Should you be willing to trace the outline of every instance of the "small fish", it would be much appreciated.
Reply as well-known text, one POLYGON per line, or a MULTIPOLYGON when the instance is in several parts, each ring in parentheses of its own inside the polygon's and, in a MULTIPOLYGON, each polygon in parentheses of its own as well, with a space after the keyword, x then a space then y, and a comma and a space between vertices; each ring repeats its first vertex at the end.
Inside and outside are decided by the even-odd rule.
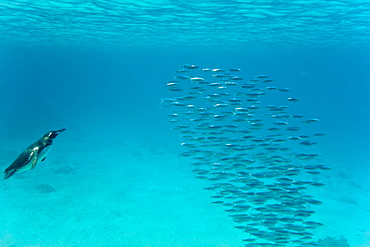
POLYGON ((194 82, 197 82, 204 81, 204 78, 198 77, 191 77, 190 80, 194 82))
POLYGON ((192 64, 186 64, 182 66, 186 69, 195 69, 200 68, 196 65, 192 64))
POLYGON ((298 98, 288 98, 287 100, 291 102, 296 102, 301 100, 298 98))

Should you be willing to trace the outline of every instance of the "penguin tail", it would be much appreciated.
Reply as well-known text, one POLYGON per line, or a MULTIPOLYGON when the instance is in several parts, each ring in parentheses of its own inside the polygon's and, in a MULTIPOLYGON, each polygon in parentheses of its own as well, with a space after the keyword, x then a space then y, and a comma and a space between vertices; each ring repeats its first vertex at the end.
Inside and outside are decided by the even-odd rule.
POLYGON ((5 172, 4 180, 5 179, 7 179, 13 175, 16 171, 17 170, 13 169, 8 171, 7 169, 5 172))

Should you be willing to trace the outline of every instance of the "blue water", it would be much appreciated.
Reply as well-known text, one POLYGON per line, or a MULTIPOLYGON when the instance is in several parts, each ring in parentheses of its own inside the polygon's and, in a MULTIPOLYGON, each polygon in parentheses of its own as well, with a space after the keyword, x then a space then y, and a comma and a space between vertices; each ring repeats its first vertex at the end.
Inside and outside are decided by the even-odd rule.
POLYGON ((0 247, 113 246, 136 247, 189 246, 244 246, 243 240, 250 235, 234 228, 234 223, 221 206, 211 203, 212 192, 204 189, 209 183, 195 178, 190 165, 192 159, 178 155, 185 150, 179 145, 182 141, 166 117, 168 111, 161 103, 161 99, 172 96, 165 85, 184 64, 195 64, 201 67, 224 68, 240 67, 243 78, 250 78, 262 74, 269 75, 279 87, 289 87, 294 96, 301 99, 293 110, 310 118, 320 119, 310 130, 326 134, 311 151, 320 154, 319 162, 332 168, 314 179, 327 185, 309 192, 324 203, 314 207, 316 212, 311 219, 325 224, 313 232, 315 241, 321 240, 322 246, 370 247, 369 153, 369 130, 370 66, 369 25, 370 5, 365 1, 133 1, 1 1, 0 48, 0 136, 2 140, 0 155, 3 169, 7 168, 21 151, 49 130, 66 129, 55 141, 48 157, 33 170, 18 174, 0 183, 0 247))

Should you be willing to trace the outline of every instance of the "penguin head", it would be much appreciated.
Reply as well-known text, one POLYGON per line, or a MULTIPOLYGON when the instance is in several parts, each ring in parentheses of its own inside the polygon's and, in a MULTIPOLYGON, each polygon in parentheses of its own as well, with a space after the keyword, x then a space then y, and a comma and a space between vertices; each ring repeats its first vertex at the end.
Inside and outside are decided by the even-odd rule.
POLYGON ((66 130, 64 127, 63 129, 62 129, 55 131, 50 131, 45 134, 44 137, 45 138, 51 139, 55 139, 58 135, 66 130))

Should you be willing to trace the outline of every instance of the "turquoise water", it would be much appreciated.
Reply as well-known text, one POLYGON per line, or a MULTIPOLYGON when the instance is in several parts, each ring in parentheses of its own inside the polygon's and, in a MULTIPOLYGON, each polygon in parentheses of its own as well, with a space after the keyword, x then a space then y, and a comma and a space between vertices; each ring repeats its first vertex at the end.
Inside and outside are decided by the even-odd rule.
MULTIPOLYGON (((1 1, 0 41, 1 137, 0 158, 4 171, 25 148, 51 130, 68 129, 57 137, 47 158, 33 170, 20 173, 0 182, 0 247, 89 246, 159 247, 164 246, 318 246, 370 247, 370 215, 368 150, 369 122, 368 112, 370 51, 368 30, 370 6, 366 1, 1 1), (293 153, 301 152, 319 154, 313 161, 291 160, 294 165, 324 165, 332 168, 317 175, 309 175, 303 172, 295 180, 303 179, 323 183, 323 187, 310 186, 300 192, 324 203, 320 205, 305 205, 316 212, 305 220, 321 222, 323 226, 307 230, 313 237, 302 243, 276 243, 237 228, 226 207, 213 202, 216 191, 207 189, 218 181, 195 178, 200 175, 193 171, 194 155, 187 157, 180 155, 190 150, 179 143, 188 142, 167 116, 174 109, 184 114, 184 108, 165 107, 162 99, 182 96, 191 90, 172 92, 166 84, 178 75, 184 64, 194 64, 200 67, 192 76, 206 76, 200 68, 241 68, 237 75, 244 79, 237 82, 240 86, 259 75, 268 75, 274 82, 257 85, 268 93, 260 98, 262 107, 270 104, 289 105, 289 114, 302 114, 307 119, 318 118, 319 122, 312 124, 295 123, 302 127, 302 135, 320 133, 326 134, 312 140, 318 144, 309 146, 287 143, 293 153), (266 91, 267 85, 290 89, 289 94, 266 91), (286 102, 287 97, 298 97, 300 102, 286 102), (248 243, 242 239, 256 239, 248 243)), ((250 215, 260 206, 247 197, 244 204, 253 207, 244 214, 250 215)), ((264 129, 252 132, 262 138, 271 133, 264 129)), ((268 124, 269 119, 262 108, 257 114, 268 124)), ((264 231, 260 220, 242 222, 243 227, 253 222, 264 231)), ((228 87, 222 92, 246 92, 228 87)), ((228 136, 238 138, 239 134, 220 134, 216 137, 228 136)), ((244 155, 254 156, 257 151, 252 150, 244 155)), ((224 156, 212 157, 212 162, 216 162, 224 156)), ((207 101, 187 101, 200 105, 207 101)), ((293 240, 303 236, 298 234, 288 238, 293 240)), ((206 97, 216 88, 201 94, 206 97)), ((211 119, 212 124, 225 124, 211 119)), ((179 83, 194 83, 188 79, 179 83)), ((192 120, 190 130, 196 128, 192 120)), ((261 168, 252 173, 265 171, 261 168)), ((229 177, 221 182, 233 180, 229 177)))

